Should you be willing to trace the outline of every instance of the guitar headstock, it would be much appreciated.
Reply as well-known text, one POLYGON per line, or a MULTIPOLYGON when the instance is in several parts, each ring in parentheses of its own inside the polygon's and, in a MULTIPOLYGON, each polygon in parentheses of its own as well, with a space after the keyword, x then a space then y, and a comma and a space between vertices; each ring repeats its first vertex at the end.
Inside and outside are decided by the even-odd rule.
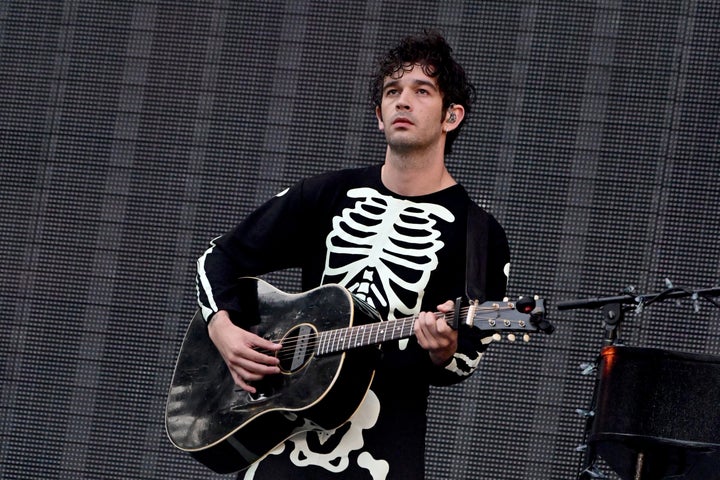
POLYGON ((548 334, 553 333, 554 327, 545 317, 544 299, 520 298, 517 302, 507 301, 490 301, 479 304, 471 304, 467 309, 466 324, 484 331, 509 332, 508 338, 514 341, 514 333, 520 333, 527 334, 535 332, 542 332, 548 334))

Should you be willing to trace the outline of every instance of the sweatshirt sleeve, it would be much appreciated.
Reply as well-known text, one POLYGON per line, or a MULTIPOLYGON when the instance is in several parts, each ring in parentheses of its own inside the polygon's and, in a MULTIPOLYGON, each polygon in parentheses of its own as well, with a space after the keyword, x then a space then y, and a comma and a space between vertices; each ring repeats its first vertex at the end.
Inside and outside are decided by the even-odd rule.
POLYGON ((430 384, 440 386, 454 384, 464 380, 473 374, 477 368, 485 351, 493 339, 490 337, 483 337, 477 329, 470 328, 462 326, 459 332, 458 339, 458 348, 456 352, 444 366, 437 366, 433 365, 430 384))
POLYGON ((304 184, 301 182, 271 199, 253 212, 232 230, 212 241, 209 247, 197 261, 196 285, 199 305, 205 320, 209 321, 213 314, 221 310, 228 310, 233 318, 241 318, 238 314, 242 310, 237 292, 239 278, 245 276, 257 276, 271 271, 298 266, 300 255, 304 245, 302 232, 305 216, 303 188, 304 184))

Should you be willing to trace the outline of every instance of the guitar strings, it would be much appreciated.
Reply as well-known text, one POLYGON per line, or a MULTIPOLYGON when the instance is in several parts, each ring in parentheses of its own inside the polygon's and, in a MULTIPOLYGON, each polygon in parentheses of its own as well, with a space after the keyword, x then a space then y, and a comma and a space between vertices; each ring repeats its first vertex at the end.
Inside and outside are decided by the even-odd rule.
MULTIPOLYGON (((334 329, 322 331, 316 337, 323 335, 329 335, 335 332, 345 331, 351 334, 356 331, 381 327, 386 327, 389 325, 410 323, 412 326, 419 315, 386 321, 360 325, 356 325, 349 327, 342 327, 334 329)), ((493 312, 497 312, 505 310, 513 310, 513 308, 507 307, 494 308, 490 307, 485 307, 478 311, 493 312)), ((444 313, 435 311, 435 315, 439 317, 445 317, 449 320, 453 320, 454 312, 444 313)), ((289 345, 293 345, 300 342, 297 336, 286 342, 282 342, 284 346, 289 345)), ((270 341, 276 343, 281 342, 282 338, 271 338, 270 341)), ((465 307, 460 310, 461 313, 467 313, 471 307, 465 307)))
MULTIPOLYGON (((353 336, 362 338, 371 337, 379 332, 374 332, 377 328, 400 324, 402 332, 407 327, 413 326, 418 315, 381 322, 345 327, 319 332, 313 332, 310 339, 307 335, 290 337, 286 342, 281 342, 282 338, 268 339, 274 343, 282 343, 282 348, 278 351, 263 349, 256 349, 260 352, 271 356, 276 355, 281 361, 293 358, 295 354, 294 349, 301 343, 305 343, 307 348, 313 351, 326 339, 334 333, 345 331, 337 339, 329 340, 338 343, 348 343, 353 336), (362 331, 369 330, 369 332, 362 331)), ((500 306, 498 307, 473 307, 478 312, 498 312, 506 310, 514 310, 514 308, 500 306)), ((382 343, 382 341, 373 342, 363 342, 359 345, 349 345, 336 351, 348 350, 354 348, 382 343)), ((435 312, 435 316, 442 317, 449 321, 454 318, 454 312, 443 313, 435 312)), ((460 314, 467 314, 473 306, 460 308, 460 314)), ((411 333, 400 338, 406 338, 415 334, 411 333)))

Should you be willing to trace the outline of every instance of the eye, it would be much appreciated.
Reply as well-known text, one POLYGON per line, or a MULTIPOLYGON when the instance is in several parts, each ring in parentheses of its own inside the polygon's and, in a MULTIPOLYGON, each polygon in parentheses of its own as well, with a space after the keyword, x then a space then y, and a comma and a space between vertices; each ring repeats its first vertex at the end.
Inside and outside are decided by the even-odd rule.
POLYGON ((389 96, 396 95, 398 92, 398 90, 393 88, 391 89, 387 89, 385 92, 385 96, 389 96))

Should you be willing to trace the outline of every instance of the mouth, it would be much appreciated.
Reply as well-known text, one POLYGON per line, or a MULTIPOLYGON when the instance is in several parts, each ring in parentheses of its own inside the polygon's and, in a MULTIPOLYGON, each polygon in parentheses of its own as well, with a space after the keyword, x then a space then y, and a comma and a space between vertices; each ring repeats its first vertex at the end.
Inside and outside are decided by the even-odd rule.
POLYGON ((412 121, 405 117, 399 117, 395 119, 394 119, 392 123, 393 126, 410 126, 414 125, 412 121))

